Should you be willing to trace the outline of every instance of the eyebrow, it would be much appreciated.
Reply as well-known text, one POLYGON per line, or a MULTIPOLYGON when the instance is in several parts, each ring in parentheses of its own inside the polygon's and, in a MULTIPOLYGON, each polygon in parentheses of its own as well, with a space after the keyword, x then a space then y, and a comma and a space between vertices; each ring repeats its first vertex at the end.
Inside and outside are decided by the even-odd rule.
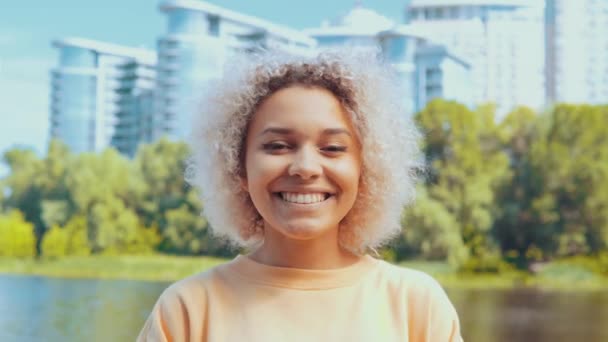
POLYGON ((260 136, 271 133, 286 135, 292 134, 294 130, 287 128, 274 127, 270 127, 265 129, 257 136, 260 136))
MULTIPOLYGON (((289 128, 274 127, 270 127, 263 130, 259 135, 260 136, 270 133, 280 134, 285 135, 289 135, 294 133, 294 130, 289 128)), ((342 128, 327 128, 322 131, 322 135, 332 135, 345 134, 352 138, 352 134, 346 129, 342 128)))
POLYGON ((347 130, 343 128, 328 128, 324 130, 323 130, 322 134, 325 135, 330 135, 345 134, 351 137, 352 137, 351 133, 347 130))

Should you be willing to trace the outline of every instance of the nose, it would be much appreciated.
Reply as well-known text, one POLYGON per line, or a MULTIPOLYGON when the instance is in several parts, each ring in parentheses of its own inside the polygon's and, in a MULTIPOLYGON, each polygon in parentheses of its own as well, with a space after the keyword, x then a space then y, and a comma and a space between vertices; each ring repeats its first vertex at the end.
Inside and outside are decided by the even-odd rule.
POLYGON ((289 176, 298 176, 303 179, 312 179, 318 177, 322 172, 322 168, 316 148, 312 147, 303 146, 293 155, 293 159, 289 166, 288 171, 289 176))

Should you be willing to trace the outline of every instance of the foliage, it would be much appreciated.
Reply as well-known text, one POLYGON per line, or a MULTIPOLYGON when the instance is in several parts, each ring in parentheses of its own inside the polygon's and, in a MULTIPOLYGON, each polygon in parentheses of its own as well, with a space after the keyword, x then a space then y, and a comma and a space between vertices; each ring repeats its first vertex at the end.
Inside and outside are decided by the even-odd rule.
POLYGON ((509 155, 511 174, 499 187, 497 191, 497 198, 501 204, 498 208, 493 234, 499 242, 503 251, 508 251, 510 260, 523 268, 528 261, 540 261, 543 257, 543 250, 547 248, 551 240, 552 231, 546 226, 539 224, 544 218, 549 219, 547 215, 539 210, 543 201, 538 199, 541 192, 542 176, 535 171, 529 156, 530 147, 538 142, 541 122, 532 110, 522 107, 515 110, 507 115, 500 126, 500 135, 505 151, 509 155))
POLYGON ((14 210, 5 215, 0 215, 0 256, 23 257, 30 257, 35 255, 35 238, 33 229, 33 225, 25 220, 22 213, 17 210, 14 210))
POLYGON ((9 194, 3 199, 5 206, 21 210, 35 228, 38 255, 53 257, 68 255, 108 254, 138 254, 162 251, 180 254, 204 254, 231 255, 230 251, 211 236, 207 221, 201 216, 202 206, 195 191, 184 182, 183 177, 188 151, 185 144, 172 142, 163 139, 154 144, 143 146, 133 161, 127 159, 113 149, 108 149, 100 153, 71 154, 63 144, 55 140, 51 142, 46 158, 40 159, 30 150, 14 149, 6 152, 4 158, 12 172, 1 182, 3 193, 9 194))
POLYGON ((232 255, 231 251, 219 241, 211 236, 207 221, 201 214, 203 207, 195 189, 185 182, 184 175, 187 160, 189 153, 187 146, 182 143, 173 143, 163 138, 154 144, 141 147, 135 159, 134 163, 146 186, 140 194, 138 201, 138 212, 145 225, 156 225, 160 232, 162 240, 157 250, 163 252, 194 255, 206 254, 222 256, 232 255))
POLYGON ((45 258, 38 260, 30 258, 0 258, 0 273, 25 274, 30 274, 54 277, 69 278, 120 279, 137 280, 146 280, 166 282, 180 279, 228 261, 230 259, 202 256, 193 257, 189 256, 175 256, 158 254, 140 255, 100 255, 86 256, 68 256, 60 258, 45 258))
POLYGON ((67 255, 68 235, 67 231, 63 229, 58 226, 52 226, 51 229, 46 232, 43 238, 41 245, 41 254, 46 257, 63 257, 67 255))
POLYGON ((41 219, 42 189, 40 182, 40 175, 44 169, 42 161, 38 159, 33 151, 25 149, 16 148, 6 152, 3 159, 8 166, 10 172, 8 177, 1 183, 5 187, 2 192, 8 194, 4 205, 9 209, 16 209, 23 213, 25 219, 34 225, 34 231, 36 238, 40 238, 44 233, 43 223, 41 219))
MULTIPOLYGON (((515 274, 513 280, 522 276, 511 268, 513 264, 523 270, 567 257, 570 263, 564 266, 558 260, 554 270, 572 269, 575 278, 589 272, 608 275, 608 132, 608 106, 573 105, 561 104, 544 113, 536 113, 528 108, 517 108, 497 124, 492 105, 483 105, 473 110, 453 101, 433 100, 414 118, 426 134, 423 148, 428 167, 415 204, 404 210, 402 218, 403 233, 379 252, 383 258, 394 261, 413 259, 446 264, 458 274, 479 273, 515 274)), ((0 255, 25 257, 35 255, 50 258, 96 255, 148 254, 156 252, 187 255, 232 256, 234 252, 213 237, 207 220, 201 215, 204 204, 183 178, 189 152, 185 144, 162 139, 152 144, 142 145, 133 159, 128 159, 112 149, 96 153, 73 154, 62 142, 52 140, 45 157, 40 158, 30 150, 17 148, 7 151, 2 158, 11 172, 0 181, 0 255)), ((553 279, 555 272, 547 270, 544 276, 553 279)))
POLYGON ((497 205, 494 198, 495 190, 499 183, 509 175, 508 159, 497 138, 498 129, 494 122, 494 109, 490 106, 482 106, 475 112, 462 105, 452 102, 440 100, 433 100, 415 118, 426 134, 424 149, 429 168, 428 178, 426 184, 429 199, 413 211, 428 221, 430 217, 436 215, 430 226, 435 227, 435 234, 446 241, 450 241, 449 252, 443 254, 456 263, 464 262, 466 256, 477 258, 484 258, 486 254, 495 254, 496 246, 489 233, 492 227, 494 214, 497 205), (426 213, 419 210, 426 205, 426 213), (463 243, 469 251, 463 251, 463 243), (436 227, 443 227, 439 232, 436 227))
POLYGON ((546 216, 554 219, 542 223, 552 228, 557 234, 549 251, 551 255, 564 256, 582 254, 589 252, 594 253, 604 249, 608 246, 608 147, 608 121, 608 106, 568 105, 559 105, 552 111, 542 141, 531 147, 530 153, 533 166, 541 175, 543 179, 542 199, 545 203, 546 216))
POLYGON ((552 111, 538 116, 528 109, 519 109, 510 114, 502 124, 505 146, 511 157, 512 178, 503 184, 499 192, 501 212, 495 223, 495 233, 504 251, 512 250, 519 256, 518 264, 524 264, 528 261, 547 260, 555 257, 591 254, 607 249, 608 243, 608 148, 608 124, 606 120, 608 113, 607 106, 567 105, 557 105, 552 111))
POLYGON ((74 215, 65 225, 64 229, 68 237, 67 241, 66 252, 67 255, 82 256, 86 256, 91 254, 91 249, 88 238, 88 227, 86 218, 81 215, 74 215))
POLYGON ((407 258, 422 258, 426 260, 447 260, 453 265, 458 265, 468 258, 468 251, 465 246, 456 220, 440 202, 428 196, 425 188, 421 187, 418 191, 416 203, 412 207, 405 211, 402 220, 403 231, 401 242, 395 248, 399 260, 407 258))
POLYGON ((85 217, 77 215, 69 220, 65 227, 53 226, 45 233, 41 246, 41 254, 46 257, 62 257, 67 255, 82 256, 86 256, 91 254, 91 248, 90 248, 87 236, 87 225, 85 217))

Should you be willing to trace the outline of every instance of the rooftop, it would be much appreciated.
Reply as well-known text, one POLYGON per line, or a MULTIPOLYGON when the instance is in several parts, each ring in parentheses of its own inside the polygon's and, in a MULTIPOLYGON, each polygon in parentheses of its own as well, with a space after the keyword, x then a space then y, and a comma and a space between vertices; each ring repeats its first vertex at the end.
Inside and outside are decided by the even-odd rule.
POLYGON ((261 30, 283 38, 287 38, 293 41, 310 45, 314 45, 315 41, 306 35, 299 31, 285 26, 275 24, 269 21, 237 12, 199 0, 167 0, 160 3, 160 11, 167 12, 177 9, 184 9, 203 12, 212 16, 216 16, 223 20, 231 21, 240 24, 248 25, 255 29, 261 30))
POLYGON ((433 7, 456 6, 523 6, 527 6, 534 5, 535 2, 540 2, 543 0, 411 0, 408 7, 433 7))
POLYGON ((378 35, 383 36, 406 36, 419 38, 424 39, 428 39, 420 31, 420 30, 415 28, 410 25, 398 25, 386 30, 379 32, 378 35))
POLYGON ((467 59, 455 53, 450 49, 444 45, 429 42, 429 43, 417 50, 416 54, 420 56, 428 55, 441 54, 445 55, 449 57, 470 69, 471 65, 467 60, 467 59))
POLYGON ((322 24, 321 27, 306 29, 305 33, 315 36, 334 35, 344 35, 367 36, 374 35, 381 31, 387 30, 395 25, 392 20, 370 9, 365 8, 358 4, 344 15, 331 22, 327 21, 322 24))
POLYGON ((129 57, 143 63, 152 64, 156 64, 156 53, 153 51, 141 48, 134 48, 111 43, 102 42, 83 38, 72 37, 68 38, 58 39, 52 42, 52 45, 59 48, 64 47, 76 47, 91 50, 101 54, 111 55, 114 56, 129 57))

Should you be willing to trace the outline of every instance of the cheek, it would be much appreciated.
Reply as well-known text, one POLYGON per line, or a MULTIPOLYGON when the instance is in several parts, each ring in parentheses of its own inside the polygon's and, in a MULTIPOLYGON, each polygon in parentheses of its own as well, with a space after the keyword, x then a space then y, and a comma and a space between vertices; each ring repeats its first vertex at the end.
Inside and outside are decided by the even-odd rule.
POLYGON ((281 159, 274 156, 269 156, 263 153, 253 153, 247 157, 246 164, 246 169, 247 179, 251 187, 252 186, 265 186, 275 178, 281 175, 285 167, 281 159))
POLYGON ((337 163, 333 169, 332 175, 335 180, 340 186, 344 192, 348 193, 357 192, 358 190, 361 174, 361 166, 359 162, 355 158, 346 160, 337 163))

